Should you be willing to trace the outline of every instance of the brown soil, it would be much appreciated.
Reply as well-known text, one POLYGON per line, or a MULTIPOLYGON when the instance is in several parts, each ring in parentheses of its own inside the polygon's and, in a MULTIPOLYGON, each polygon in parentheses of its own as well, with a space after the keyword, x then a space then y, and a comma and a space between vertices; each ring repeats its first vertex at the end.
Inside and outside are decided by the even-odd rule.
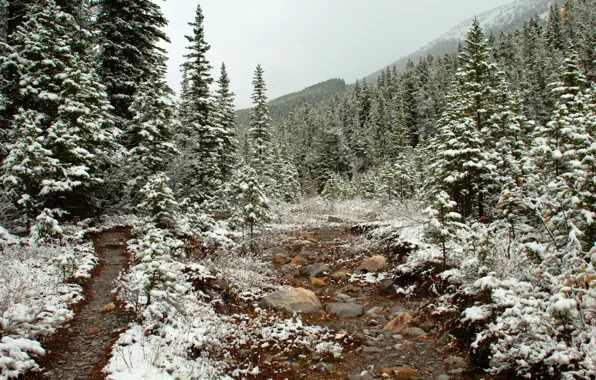
POLYGON ((111 348, 121 332, 126 328, 130 320, 130 315, 121 309, 115 301, 111 292, 114 287, 114 281, 127 263, 125 244, 130 235, 130 230, 123 228, 101 232, 94 240, 97 255, 100 259, 100 265, 94 270, 92 279, 85 290, 86 301, 73 307, 77 312, 71 323, 57 331, 48 342, 44 343, 47 354, 38 361, 43 371, 37 374, 28 374, 22 378, 28 379, 101 379, 105 377, 101 372, 102 368, 106 365, 109 358, 111 348), (110 304, 115 304, 115 308, 111 310, 110 304))

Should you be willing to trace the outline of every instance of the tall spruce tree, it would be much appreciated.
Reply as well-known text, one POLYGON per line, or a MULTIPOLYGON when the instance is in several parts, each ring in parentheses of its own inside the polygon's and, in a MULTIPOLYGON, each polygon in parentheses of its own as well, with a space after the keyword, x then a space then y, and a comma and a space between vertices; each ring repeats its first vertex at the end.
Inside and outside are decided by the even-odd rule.
POLYGON ((137 182, 136 188, 146 183, 148 177, 161 171, 165 171, 178 153, 174 140, 175 115, 175 106, 172 98, 173 92, 165 81, 166 68, 165 62, 161 62, 154 70, 152 75, 139 85, 133 99, 130 109, 133 115, 132 120, 129 124, 126 132, 130 148, 128 154, 129 170, 137 182))
POLYGON ((250 141, 252 149, 252 165, 262 179, 265 179, 271 164, 271 143, 272 137, 269 113, 266 94, 266 88, 263 76, 264 72, 260 63, 255 70, 253 82, 253 93, 252 98, 254 106, 251 112, 251 117, 249 133, 250 141))
POLYGON ((190 140, 185 156, 186 164, 184 170, 182 188, 186 196, 200 202, 210 199, 222 183, 219 162, 219 155, 222 150, 221 142, 218 138, 219 134, 217 123, 218 115, 215 108, 215 102, 209 88, 214 79, 210 76, 211 66, 206 56, 211 46, 205 42, 204 25, 204 17, 200 5, 198 5, 194 22, 189 23, 193 29, 193 34, 186 37, 190 44, 187 48, 190 52, 185 55, 187 61, 182 65, 188 82, 188 87, 181 102, 184 106, 184 112, 181 122, 189 127, 190 140))
POLYGON ((222 63, 220 76, 217 82, 218 86, 216 94, 216 104, 219 116, 220 134, 221 143, 219 155, 219 170, 223 181, 229 180, 232 174, 237 158, 238 142, 236 136, 236 118, 234 108, 234 93, 230 91, 230 80, 227 73, 225 64, 222 63))
POLYGON ((87 58, 72 54, 71 42, 77 27, 73 16, 60 10, 53 0, 48 0, 34 4, 30 7, 22 25, 18 26, 11 37, 14 44, 13 48, 18 60, 20 108, 13 120, 12 128, 15 133, 15 144, 4 166, 4 178, 11 178, 9 182, 14 199, 25 196, 38 199, 29 205, 67 210, 73 215, 90 215, 94 210, 93 190, 102 182, 102 171, 109 162, 117 130, 113 128, 110 107, 104 87, 98 82, 87 58), (19 168, 15 157, 28 154, 18 150, 16 146, 23 147, 24 141, 33 141, 40 146, 34 150, 38 152, 52 152, 44 155, 51 158, 51 170, 43 170, 46 176, 37 178, 38 183, 31 183, 30 177, 22 183, 18 179, 18 173, 25 175, 19 168), (26 189, 21 185, 28 181, 26 189))
POLYGON ((98 31, 99 52, 98 63, 98 71, 103 83, 106 87, 110 102, 118 119, 118 123, 120 127, 133 118, 130 108, 135 93, 139 84, 149 79, 154 67, 160 64, 160 58, 158 53, 165 54, 165 50, 158 46, 161 42, 169 42, 168 37, 161 29, 167 25, 167 21, 164 16, 159 5, 150 0, 91 0, 98 11, 96 18, 96 27, 98 31))

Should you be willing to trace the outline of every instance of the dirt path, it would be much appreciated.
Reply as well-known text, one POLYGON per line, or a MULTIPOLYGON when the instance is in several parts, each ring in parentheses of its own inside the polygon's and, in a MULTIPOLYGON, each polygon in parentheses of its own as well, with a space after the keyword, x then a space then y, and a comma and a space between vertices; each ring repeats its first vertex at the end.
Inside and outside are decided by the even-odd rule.
POLYGON ((130 234, 129 229, 116 229, 100 233, 95 240, 96 251, 100 259, 100 265, 95 272, 93 279, 85 293, 87 297, 87 301, 78 310, 74 319, 69 325, 58 331, 47 345, 48 355, 40 360, 40 364, 44 369, 43 375, 35 378, 56 379, 104 379, 100 371, 107 362, 107 355, 113 343, 117 338, 121 330, 125 329, 129 321, 129 316, 114 306, 114 297, 111 291, 115 280, 127 261, 125 246, 130 234))
POLYGON ((279 276, 286 285, 311 289, 326 308, 331 304, 349 304, 362 305, 362 313, 354 317, 342 317, 328 313, 322 316, 303 316, 308 323, 327 327, 336 331, 344 331, 357 338, 361 345, 355 350, 344 354, 344 360, 331 364, 322 363, 316 376, 322 379, 334 379, 367 380, 387 378, 414 379, 459 379, 463 360, 454 356, 444 345, 438 343, 443 334, 441 325, 426 312, 426 306, 434 301, 430 299, 407 300, 397 296, 389 279, 385 282, 374 272, 369 279, 351 280, 349 275, 341 275, 342 271, 346 273, 353 273, 362 262, 374 255, 384 255, 389 261, 389 267, 384 271, 391 273, 398 263, 392 261, 392 257, 386 253, 354 247, 356 237, 349 235, 347 226, 334 226, 332 230, 326 227, 304 231, 282 231, 267 243, 269 247, 277 247, 277 253, 270 256, 278 270, 279 276), (408 326, 415 329, 397 333, 384 329, 387 323, 401 313, 406 313, 412 318, 408 326), (330 270, 311 278, 303 272, 312 264, 327 264, 330 270), (449 364, 455 360, 456 366, 449 364), (376 274, 378 281, 373 280, 376 274))

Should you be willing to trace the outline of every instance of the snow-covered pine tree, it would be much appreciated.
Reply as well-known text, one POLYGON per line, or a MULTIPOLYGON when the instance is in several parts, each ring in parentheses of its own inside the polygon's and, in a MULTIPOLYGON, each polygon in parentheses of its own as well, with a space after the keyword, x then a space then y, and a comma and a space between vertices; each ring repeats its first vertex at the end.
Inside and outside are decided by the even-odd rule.
POLYGON ((271 151, 272 137, 269 112, 267 103, 266 88, 263 76, 265 72, 259 63, 255 71, 253 82, 253 90, 252 99, 254 107, 251 112, 250 128, 248 132, 252 149, 251 165, 256 171, 260 177, 261 181, 265 180, 270 173, 271 159, 271 151))
POLYGON ((165 80, 166 67, 165 62, 161 62, 154 70, 151 76, 141 83, 138 87, 131 104, 132 120, 126 131, 128 144, 131 147, 128 152, 128 159, 130 174, 138 182, 136 188, 146 183, 148 177, 158 172, 163 171, 171 164, 174 157, 179 154, 174 141, 175 105, 172 98, 173 92, 167 84, 165 80))
POLYGON ((135 208, 139 215, 145 217, 150 221, 156 224, 157 227, 165 229, 171 229, 175 227, 176 223, 176 214, 179 210, 179 205, 176 201, 169 185, 169 179, 164 172, 158 172, 149 177, 145 185, 140 189, 139 202, 135 208))
POLYGON ((188 24, 194 29, 192 35, 186 37, 190 44, 187 48, 189 52, 184 57, 188 60, 182 65, 189 84, 185 96, 181 101, 184 106, 184 112, 181 122, 189 128, 190 142, 184 155, 183 174, 182 182, 180 186, 184 197, 189 197, 194 201, 202 202, 210 199, 222 184, 219 163, 219 154, 222 150, 221 142, 218 138, 219 132, 215 102, 209 88, 213 81, 210 74, 211 66, 206 56, 211 46, 205 42, 204 23, 204 16, 200 6, 198 4, 194 21, 188 24))
POLYGON ((24 210, 26 226, 28 233, 31 228, 31 222, 35 219, 42 200, 40 193, 44 179, 53 177, 59 168, 59 163, 53 156, 52 151, 45 147, 46 135, 42 128, 44 115, 34 110, 25 110, 21 109, 15 117, 13 123, 15 132, 13 137, 14 141, 6 146, 9 154, 4 161, 2 167, 3 174, 0 178, 3 184, 7 197, 20 209, 24 210))
POLYGON ((38 136, 37 141, 44 149, 52 151, 53 158, 58 160, 59 170, 53 171, 53 176, 45 178, 38 184, 45 207, 68 210, 74 215, 85 215, 92 211, 93 194, 90 190, 101 181, 101 171, 107 164, 117 131, 111 125, 110 109, 103 86, 97 82, 88 60, 72 54, 71 41, 76 25, 72 15, 61 11, 52 0, 48 0, 31 6, 23 24, 18 27, 11 37, 14 44, 14 51, 19 55, 20 73, 19 85, 21 97, 19 101, 26 116, 27 123, 35 122, 44 135, 38 136))
POLYGON ((103 83, 106 87, 110 102, 114 108, 114 113, 118 119, 118 124, 121 129, 123 124, 132 119, 132 114, 130 109, 135 91, 140 83, 149 79, 155 66, 161 63, 160 55, 165 54, 165 50, 158 46, 161 42, 170 42, 162 28, 168 25, 159 5, 150 0, 92 0, 92 4, 98 11, 96 18, 96 27, 98 31, 99 52, 98 63, 98 72, 103 83))
POLYGON ((450 199, 449 195, 444 191, 440 191, 437 195, 431 207, 425 210, 427 217, 424 224, 424 235, 426 240, 430 242, 441 246, 443 257, 443 265, 447 262, 448 257, 447 252, 447 244, 451 241, 456 239, 458 229, 462 228, 462 224, 458 222, 461 218, 461 215, 455 212, 456 203, 450 199))
POLYGON ((218 111, 219 117, 218 121, 221 129, 219 138, 221 139, 221 150, 219 153, 219 169, 221 177, 224 182, 229 180, 232 174, 237 158, 238 142, 236 136, 236 120, 234 102, 234 98, 235 94, 230 90, 230 80, 227 73, 225 64, 222 63, 220 76, 217 82, 218 86, 216 93, 216 104, 218 111))
POLYGON ((269 200, 265 195, 262 187, 259 181, 259 176, 255 170, 242 163, 237 168, 232 182, 233 206, 233 211, 230 220, 230 225, 236 228, 241 228, 243 232, 247 232, 251 243, 254 237, 255 228, 271 220, 269 200))

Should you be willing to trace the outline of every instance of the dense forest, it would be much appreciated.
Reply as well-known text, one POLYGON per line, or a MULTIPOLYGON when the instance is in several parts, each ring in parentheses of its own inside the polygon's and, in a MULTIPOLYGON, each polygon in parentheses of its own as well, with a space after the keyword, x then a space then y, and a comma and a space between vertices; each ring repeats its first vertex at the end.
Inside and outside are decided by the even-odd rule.
MULTIPOLYGON (((435 314, 457 325, 458 338, 470 354, 470 366, 504 378, 594 378, 596 374, 596 160, 596 3, 592 0, 567 0, 563 6, 553 4, 545 20, 535 15, 517 29, 488 36, 476 20, 457 50, 408 62, 405 68, 387 67, 373 84, 363 80, 350 85, 337 78, 269 103, 262 65, 256 66, 253 82, 253 108, 237 115, 225 63, 218 78, 212 78, 201 6, 196 11, 185 57, 181 93, 176 96, 166 81, 167 55, 161 44, 170 41, 161 29, 168 24, 159 6, 151 0, 0 0, 0 218, 2 251, 76 246, 84 234, 71 231, 111 218, 132 218, 133 238, 127 243, 133 259, 117 285, 118 298, 137 313, 137 337, 155 330, 161 347, 169 346, 168 335, 198 313, 214 314, 218 306, 189 291, 211 278, 190 253, 199 251, 203 259, 223 250, 260 253, 259 236, 276 217, 273 208, 298 206, 313 197, 327 204, 349 200, 375 200, 395 208, 414 204, 423 220, 416 219, 432 255, 412 255, 406 265, 394 271, 395 278, 418 271, 439 276, 445 288, 436 292, 435 314)), ((13 336, 37 340, 41 330, 3 313, 0 317, 0 376, 14 377, 37 366, 38 342, 12 348, 13 336)), ((197 341, 185 341, 173 355, 185 364, 165 366, 182 378, 209 378, 226 366, 207 370, 184 367, 208 351, 197 341)), ((63 281, 74 283, 82 250, 55 259, 63 281)), ((383 241, 395 239, 401 227, 384 234, 383 241)), ((251 372, 230 372, 236 379, 251 372)))

